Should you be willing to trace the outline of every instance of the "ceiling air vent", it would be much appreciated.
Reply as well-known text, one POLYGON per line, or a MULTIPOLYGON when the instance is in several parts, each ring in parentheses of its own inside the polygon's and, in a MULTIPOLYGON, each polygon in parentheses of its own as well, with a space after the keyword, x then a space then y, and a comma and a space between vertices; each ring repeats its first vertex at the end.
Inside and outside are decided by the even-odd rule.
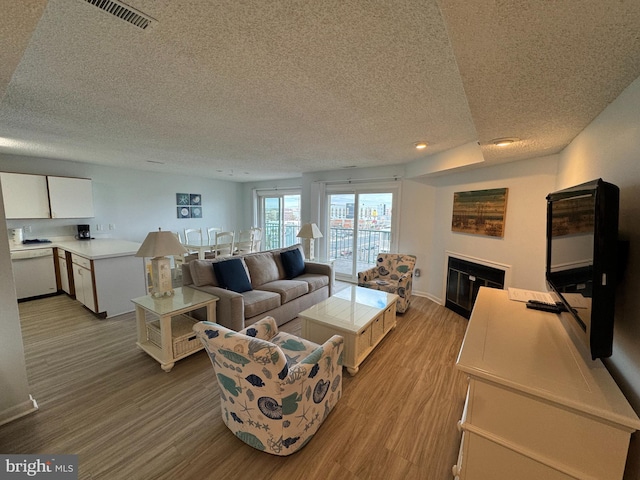
POLYGON ((108 13, 128 22, 129 23, 139 28, 145 30, 157 21, 154 19, 116 0, 84 0, 85 2, 95 6, 108 13))

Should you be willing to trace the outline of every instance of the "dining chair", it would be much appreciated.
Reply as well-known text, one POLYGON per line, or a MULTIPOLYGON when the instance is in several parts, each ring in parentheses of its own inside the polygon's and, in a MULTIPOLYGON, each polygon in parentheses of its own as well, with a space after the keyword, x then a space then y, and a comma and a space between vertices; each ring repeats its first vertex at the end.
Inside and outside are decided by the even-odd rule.
POLYGON ((215 245, 215 234, 219 232, 222 232, 224 230, 220 227, 208 227, 207 230, 208 245, 215 245))
POLYGON ((262 228, 258 227, 251 227, 250 230, 252 231, 253 235, 253 241, 252 252, 257 252, 261 250, 262 230, 262 228))
POLYGON ((209 227, 206 229, 207 233, 207 244, 210 248, 205 252, 205 258, 214 258, 218 255, 215 250, 216 238, 216 234, 224 230, 220 227, 209 227))
POLYGON ((239 231, 237 238, 235 242, 235 249, 236 253, 241 254, 250 253, 254 251, 254 234, 252 229, 247 230, 239 231))
POLYGON ((235 236, 234 232, 230 231, 226 231, 224 232, 217 232, 215 235, 215 246, 214 248, 216 257, 227 257, 233 255, 234 251, 234 240, 235 236))
MULTIPOLYGON (((174 280, 182 276, 182 265, 187 263, 190 261, 198 258, 198 254, 190 251, 189 253, 179 254, 173 256, 174 260, 174 265, 173 276, 172 274, 174 280)), ((180 243, 183 243, 180 235, 178 232, 174 232, 174 234, 177 238, 180 243)))
POLYGON ((184 228, 185 240, 185 244, 192 245, 198 245, 198 246, 202 245, 202 230, 193 228, 184 228))

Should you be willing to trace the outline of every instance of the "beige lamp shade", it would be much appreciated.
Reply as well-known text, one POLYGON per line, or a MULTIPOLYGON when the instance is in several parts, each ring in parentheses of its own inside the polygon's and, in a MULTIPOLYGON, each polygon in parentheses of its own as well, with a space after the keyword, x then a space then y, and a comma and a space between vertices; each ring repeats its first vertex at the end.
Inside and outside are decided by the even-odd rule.
POLYGON ((179 241, 175 234, 169 231, 162 231, 160 229, 156 232, 150 232, 137 252, 135 256, 140 257, 160 257, 168 255, 177 255, 189 252, 179 241))
POLYGON ((158 232, 150 232, 137 252, 135 256, 140 257, 151 257, 151 287, 150 292, 152 296, 157 297, 168 296, 173 295, 174 291, 172 285, 170 260, 165 255, 177 255, 189 252, 186 249, 179 241, 175 234, 169 231, 164 232, 159 229, 158 232))
POLYGON ((302 226, 296 237, 307 239, 314 239, 323 237, 323 235, 315 223, 307 223, 302 226))

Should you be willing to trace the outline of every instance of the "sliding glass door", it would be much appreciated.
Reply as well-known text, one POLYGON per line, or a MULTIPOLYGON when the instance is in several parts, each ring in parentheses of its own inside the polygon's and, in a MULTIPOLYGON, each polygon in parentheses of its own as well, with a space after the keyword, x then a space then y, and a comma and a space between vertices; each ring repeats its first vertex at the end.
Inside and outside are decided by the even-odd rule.
POLYGON ((333 186, 327 189, 327 209, 329 237, 325 243, 327 250, 327 257, 334 262, 336 278, 353 282, 357 281, 357 272, 362 271, 375 266, 378 253, 395 251, 395 231, 394 210, 398 188, 349 188, 333 186))
POLYGON ((298 243, 299 239, 296 236, 301 226, 300 219, 300 193, 292 191, 290 192, 258 192, 259 220, 260 225, 263 230, 263 236, 262 249, 266 250, 285 247, 298 243))

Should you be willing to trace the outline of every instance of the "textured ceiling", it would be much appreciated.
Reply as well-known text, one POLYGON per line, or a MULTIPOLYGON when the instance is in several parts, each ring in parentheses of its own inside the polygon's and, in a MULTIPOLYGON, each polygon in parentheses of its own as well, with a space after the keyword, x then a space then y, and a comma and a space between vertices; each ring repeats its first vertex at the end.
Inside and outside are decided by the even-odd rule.
POLYGON ((414 165, 478 141, 485 165, 558 152, 640 74, 640 3, 636 0, 569 0, 554 2, 464 0, 410 0, 387 2, 352 0, 212 1, 130 0, 127 4, 158 21, 143 31, 81 0, 23 1, 1 0, 3 13, 0 28, 4 50, 0 56, 0 152, 28 155, 241 181, 300 176, 303 172, 399 164, 414 165), (485 144, 495 137, 518 137, 523 140, 503 150, 485 144), (430 142, 426 151, 416 151, 412 145, 421 139, 430 142))

